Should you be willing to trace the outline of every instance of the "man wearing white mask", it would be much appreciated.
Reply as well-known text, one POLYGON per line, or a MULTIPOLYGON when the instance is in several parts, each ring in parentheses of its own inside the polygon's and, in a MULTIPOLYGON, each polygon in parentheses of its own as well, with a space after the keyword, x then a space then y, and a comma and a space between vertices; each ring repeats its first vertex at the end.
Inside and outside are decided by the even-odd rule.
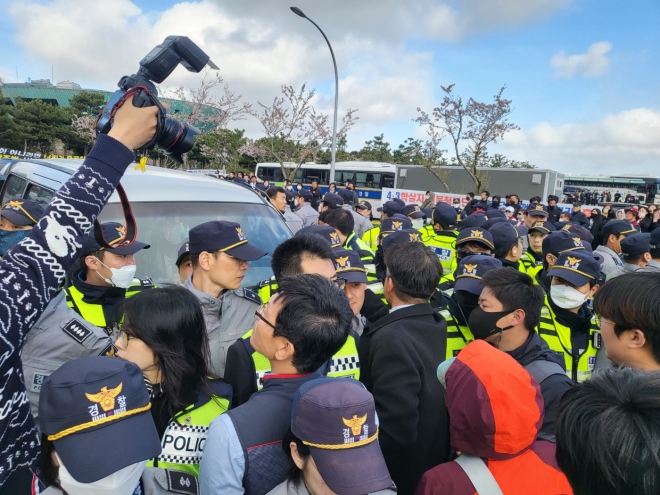
MULTIPOLYGON (((89 357, 70 361, 44 380, 42 398, 39 403, 43 469, 39 470, 33 486, 48 487, 41 493, 51 495, 101 495, 133 495, 153 492, 142 488, 141 477, 145 474, 144 484, 149 486, 151 477, 145 471, 146 462, 161 454, 160 441, 150 409, 151 400, 140 369, 137 365, 120 359, 99 357, 89 357)), ((176 471, 169 476, 179 481, 180 476, 187 474, 176 471)))
POLYGON ((551 279, 550 293, 546 297, 545 304, 541 311, 539 334, 548 344, 551 349, 564 354, 566 367, 568 376, 576 383, 590 378, 593 371, 611 365, 605 354, 600 333, 600 328, 591 308, 589 301, 599 289, 599 285, 604 278, 599 261, 590 253, 585 250, 564 251, 549 270, 547 274, 551 279))
MULTIPOLYGON (((41 386, 45 378, 67 361, 81 357, 105 355, 113 357, 116 351, 109 336, 116 323, 116 308, 124 299, 153 286, 152 280, 135 278, 136 266, 134 255, 142 249, 149 249, 149 245, 136 240, 130 246, 104 249, 97 243, 92 232, 83 246, 80 259, 80 267, 71 277, 71 285, 54 296, 40 319, 27 336, 23 349, 23 369, 25 382, 33 416, 38 420, 38 405, 41 386)), ((103 236, 108 244, 112 245, 123 238, 125 228, 120 223, 102 223, 103 236)))
POLYGON ((406 205, 402 210, 402 214, 407 216, 411 220, 413 230, 421 230, 424 226, 425 213, 421 211, 419 205, 414 204, 406 205))

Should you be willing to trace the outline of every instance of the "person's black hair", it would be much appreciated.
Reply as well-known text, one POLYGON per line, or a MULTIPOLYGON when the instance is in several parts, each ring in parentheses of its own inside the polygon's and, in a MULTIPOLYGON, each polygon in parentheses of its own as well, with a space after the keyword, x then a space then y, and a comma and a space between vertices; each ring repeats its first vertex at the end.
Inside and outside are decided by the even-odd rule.
POLYGON ((327 225, 327 221, 326 220, 328 215, 334 210, 329 209, 318 213, 319 214, 318 221, 323 223, 327 225))
POLYGON ((333 210, 325 217, 324 222, 336 229, 344 236, 349 236, 353 231, 355 227, 355 221, 350 211, 342 208, 333 210))
POLYGON ((437 256, 433 250, 419 242, 407 242, 390 246, 385 254, 385 264, 387 268, 387 277, 392 279, 396 296, 402 301, 408 303, 416 299, 428 300, 435 291, 442 275, 443 271, 437 256))
POLYGON ((490 195, 489 191, 485 190, 484 190, 479 194, 484 194, 484 192, 487 196, 491 196, 490 195))
POLYGON ((542 288, 534 283, 530 276, 511 267, 504 267, 488 271, 483 276, 481 282, 485 288, 489 288, 493 295, 503 305, 503 311, 514 311, 521 308, 525 313, 525 325, 528 330, 535 331, 540 322, 540 317, 544 302, 544 292, 542 288))
POLYGON ((660 364, 660 307, 657 300, 660 289, 660 273, 645 272, 623 274, 609 281, 601 287, 594 296, 593 307, 597 315, 614 323, 614 331, 618 338, 626 330, 638 329, 643 333, 656 361, 660 364))
POLYGON ((603 370, 593 374, 591 379, 576 385, 565 393, 560 402, 556 430, 556 460, 572 487, 575 495, 618 495, 622 494, 653 495, 660 493, 660 403, 660 372, 640 372, 629 368, 603 370))
POLYGON ((294 348, 293 365, 300 374, 315 372, 344 345, 348 337, 353 316, 353 312, 343 291, 339 289, 335 283, 319 275, 304 274, 285 277, 280 281, 276 300, 283 305, 276 318, 273 336, 282 336, 291 342, 294 348))
POLYGON ((304 444, 302 440, 292 433, 291 429, 289 429, 282 440, 282 448, 289 461, 289 467, 287 475, 287 488, 291 483, 297 490, 303 482, 303 470, 301 469, 294 463, 290 444, 293 442, 296 444, 298 452, 303 461, 303 469, 309 460, 311 452, 308 446, 304 444))
POLYGON ((53 441, 48 440, 48 435, 42 433, 41 438, 40 450, 41 452, 41 466, 39 480, 47 487, 54 487, 63 491, 59 481, 59 467, 55 465, 52 455, 55 450, 53 441))
POLYGON ((475 195, 474 192, 468 192, 467 195, 468 196, 472 198, 474 198, 475 195))
POLYGON ((271 200, 276 198, 278 193, 281 193, 286 195, 285 189, 279 186, 271 186, 273 187, 269 187, 266 191, 266 193, 269 199, 271 199, 271 200))
MULTIPOLYGON (((202 253, 198 253, 194 254, 190 254, 190 258, 193 270, 196 270, 199 265, 199 261, 200 255, 202 253)), ((211 253, 210 254, 216 259, 217 259, 219 255, 219 251, 215 251, 211 253)))
POLYGON ((641 255, 633 256, 629 256, 623 255, 623 259, 626 263, 634 265, 637 265, 643 260, 644 256, 642 253, 641 255))
POLYGON ((208 392, 210 371, 207 365, 210 360, 209 345, 204 317, 199 301, 190 291, 180 286, 166 286, 143 291, 123 301, 118 308, 118 314, 124 315, 124 327, 127 335, 138 338, 144 342, 154 354, 162 375, 161 387, 166 397, 170 415, 174 417, 184 409, 194 403, 200 390, 208 392))
POLYGON ((302 274, 302 262, 306 259, 327 259, 334 263, 334 256, 329 242, 320 236, 313 234, 306 234, 295 236, 283 242, 277 246, 272 255, 271 265, 275 278, 278 283, 285 277, 302 274))
POLYGON ((562 215, 563 215, 568 217, 568 221, 571 221, 572 217, 572 215, 570 213, 563 211, 560 214, 560 219, 562 215))
POLYGON ((530 199, 530 203, 534 203, 535 201, 539 203, 541 203, 542 200, 540 196, 535 196, 530 199))
POLYGON ((493 249, 493 254, 495 254, 495 258, 502 260, 503 259, 507 256, 513 247, 517 245, 516 243, 515 243, 508 246, 496 245, 494 251, 493 249))

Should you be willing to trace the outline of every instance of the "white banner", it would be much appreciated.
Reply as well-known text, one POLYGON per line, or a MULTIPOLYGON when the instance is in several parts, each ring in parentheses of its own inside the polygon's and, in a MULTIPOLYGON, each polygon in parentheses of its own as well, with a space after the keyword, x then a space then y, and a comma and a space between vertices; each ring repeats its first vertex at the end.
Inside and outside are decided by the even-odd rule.
MULTIPOLYGON (((403 200, 407 204, 417 204, 421 205, 426 199, 425 192, 412 190, 388 188, 382 188, 382 202, 390 201, 395 198, 403 200)), ((468 202, 466 194, 457 194, 441 192, 435 192, 435 199, 436 203, 441 202, 452 205, 455 198, 460 199, 461 208, 464 208, 468 202)), ((558 204, 557 206, 567 213, 572 213, 572 204, 558 204)), ((582 206, 582 212, 588 217, 590 217, 591 211, 594 207, 590 206, 582 206)), ((529 201, 524 201, 520 204, 526 209, 529 205, 529 201)))

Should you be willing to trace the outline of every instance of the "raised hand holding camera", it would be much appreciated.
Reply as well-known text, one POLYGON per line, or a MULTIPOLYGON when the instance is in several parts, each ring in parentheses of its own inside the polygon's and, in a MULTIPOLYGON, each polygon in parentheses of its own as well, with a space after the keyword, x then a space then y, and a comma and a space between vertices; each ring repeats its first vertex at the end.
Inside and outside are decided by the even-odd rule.
POLYGON ((97 119, 96 127, 98 133, 110 134, 120 108, 129 100, 134 107, 155 107, 157 118, 155 135, 145 143, 137 139, 133 140, 131 149, 153 149, 157 144, 175 160, 181 163, 183 154, 191 150, 194 145, 194 136, 201 132, 189 123, 182 123, 168 116, 165 109, 157 98, 158 93, 154 83, 162 83, 180 63, 189 71, 199 73, 207 64, 214 69, 218 69, 204 52, 186 36, 168 36, 161 45, 154 48, 140 63, 140 68, 136 74, 122 77, 118 85, 120 89, 112 97, 97 119))

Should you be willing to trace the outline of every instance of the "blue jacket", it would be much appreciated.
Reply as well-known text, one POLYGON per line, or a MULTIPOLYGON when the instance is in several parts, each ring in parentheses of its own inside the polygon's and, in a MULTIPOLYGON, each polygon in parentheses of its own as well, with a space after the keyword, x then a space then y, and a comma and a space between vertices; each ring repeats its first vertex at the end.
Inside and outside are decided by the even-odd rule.
POLYGON ((134 154, 119 142, 105 135, 100 135, 85 162, 52 199, 43 216, 27 237, 10 249, 0 262, 0 392, 0 449, 4 453, 0 458, 0 487, 14 471, 33 466, 39 451, 39 440, 23 381, 20 352, 27 333, 36 322, 63 282, 67 271, 77 259, 95 219, 111 195, 126 169, 134 159, 134 154), (92 177, 97 181, 93 190, 85 185, 92 177))

